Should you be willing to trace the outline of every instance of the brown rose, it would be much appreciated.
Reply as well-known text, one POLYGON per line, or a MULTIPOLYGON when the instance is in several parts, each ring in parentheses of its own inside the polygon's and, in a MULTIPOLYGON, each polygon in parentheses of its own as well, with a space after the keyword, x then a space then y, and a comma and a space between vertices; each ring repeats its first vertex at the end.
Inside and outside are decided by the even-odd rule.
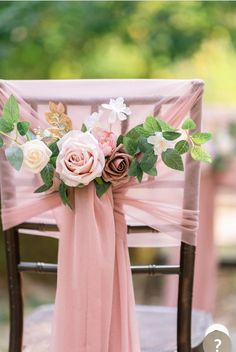
POLYGON ((111 182, 114 186, 115 185, 128 182, 129 178, 128 174, 128 170, 132 159, 132 157, 125 152, 121 143, 119 146, 114 149, 110 157, 106 162, 102 175, 103 179, 107 182, 111 182))

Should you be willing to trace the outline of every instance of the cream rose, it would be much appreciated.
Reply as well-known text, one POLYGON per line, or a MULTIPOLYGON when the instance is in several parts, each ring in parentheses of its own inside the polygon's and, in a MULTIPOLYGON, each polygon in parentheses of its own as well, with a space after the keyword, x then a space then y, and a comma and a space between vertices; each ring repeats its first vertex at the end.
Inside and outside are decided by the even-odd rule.
POLYGON ((24 153, 23 165, 29 170, 34 173, 40 173, 45 166, 46 166, 49 161, 52 154, 51 150, 49 149, 45 143, 40 140, 36 139, 34 140, 29 141, 22 145, 23 155, 24 153))
POLYGON ((80 131, 73 130, 68 133, 62 138, 58 142, 57 144, 60 151, 58 156, 56 164, 56 171, 59 175, 61 179, 66 185, 74 187, 78 186, 80 184, 87 185, 94 179, 101 176, 105 164, 105 160, 104 155, 102 151, 99 146, 98 142, 94 136, 89 132, 83 133, 80 131))

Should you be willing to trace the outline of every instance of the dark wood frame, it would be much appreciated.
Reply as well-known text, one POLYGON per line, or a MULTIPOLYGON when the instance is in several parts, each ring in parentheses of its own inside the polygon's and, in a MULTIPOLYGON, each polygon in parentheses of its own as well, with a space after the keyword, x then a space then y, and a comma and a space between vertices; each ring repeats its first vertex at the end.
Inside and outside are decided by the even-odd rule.
MULTIPOLYGON (((53 273, 57 273, 57 264, 53 264, 37 262, 21 262, 20 256, 19 239, 19 229, 29 229, 43 231, 58 231, 57 225, 39 224, 25 223, 4 232, 6 251, 9 290, 10 312, 10 325, 9 352, 22 352, 23 322, 23 301, 22 296, 21 273, 26 272, 53 273)), ((155 265, 131 266, 132 274, 141 274, 145 273, 153 275, 161 275, 165 274, 172 275, 179 275, 178 299, 177 318, 177 352, 189 352, 192 350, 191 345, 191 327, 192 305, 193 280, 194 274, 195 246, 181 242, 180 253, 180 261, 179 265, 155 265)), ((189 204, 184 202, 184 208, 195 210, 198 208, 198 200, 195 195, 198 190, 190 197, 183 197, 189 200, 189 204)), ((201 115, 201 94, 198 100, 191 110, 191 115, 198 119, 201 115)), ((156 232, 152 229, 144 226, 128 227, 128 233, 133 232, 156 232)), ((186 169, 186 183, 193 175, 193 169, 186 169)), ((200 81, 193 81, 193 90, 204 84, 200 81)), ((194 172, 198 172, 197 178, 194 174, 196 181, 199 175, 199 169, 195 168, 194 172)), ((170 98, 166 103, 170 103, 174 98, 170 98)), ((158 103, 155 108, 158 110, 158 103)), ((198 187, 198 180, 195 186, 198 187)), ((128 99, 131 103, 133 99, 128 99)), ((151 101, 155 100, 152 96, 151 101)))

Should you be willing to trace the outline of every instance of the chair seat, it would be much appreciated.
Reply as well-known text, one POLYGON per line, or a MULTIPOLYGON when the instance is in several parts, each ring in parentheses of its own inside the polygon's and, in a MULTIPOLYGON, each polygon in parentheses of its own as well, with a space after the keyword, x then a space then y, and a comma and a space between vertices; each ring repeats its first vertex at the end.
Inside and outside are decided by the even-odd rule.
MULTIPOLYGON (((136 309, 139 322, 141 342, 142 352, 172 352, 176 351, 176 322, 177 314, 175 308, 151 306, 137 306, 136 309)), ((53 305, 45 305, 38 308, 26 318, 24 333, 24 343, 23 352, 49 352, 49 342, 53 310, 53 305)), ((193 347, 198 346, 202 341, 206 330, 212 322, 211 316, 203 311, 193 311, 192 328, 192 341, 193 347)))

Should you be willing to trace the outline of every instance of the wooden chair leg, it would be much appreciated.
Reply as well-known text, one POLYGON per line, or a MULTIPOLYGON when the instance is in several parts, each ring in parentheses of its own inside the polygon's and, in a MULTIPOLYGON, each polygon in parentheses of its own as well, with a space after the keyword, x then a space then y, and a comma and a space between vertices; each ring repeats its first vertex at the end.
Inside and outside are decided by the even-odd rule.
POLYGON ((9 293, 10 315, 10 324, 9 347, 9 352, 22 352, 23 321, 23 303, 21 285, 21 276, 18 270, 18 264, 20 260, 19 239, 17 230, 13 228, 4 232, 5 241, 6 249, 6 253, 8 276, 9 293))
POLYGON ((177 352, 191 352, 191 328, 192 306, 192 301, 193 279, 194 266, 195 254, 195 247, 194 247, 184 243, 181 244, 180 265, 179 287, 178 298, 178 306, 177 329, 177 352))

